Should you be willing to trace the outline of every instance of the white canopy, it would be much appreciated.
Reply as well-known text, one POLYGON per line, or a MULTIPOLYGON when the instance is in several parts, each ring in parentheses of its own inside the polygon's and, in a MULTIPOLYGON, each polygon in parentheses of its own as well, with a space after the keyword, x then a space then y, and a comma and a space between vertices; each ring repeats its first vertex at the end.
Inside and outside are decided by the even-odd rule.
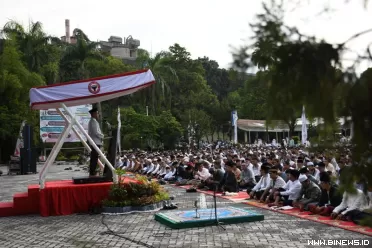
POLYGON ((89 79, 70 82, 32 88, 30 90, 30 104, 32 109, 37 110, 45 110, 53 108, 60 108, 62 102, 67 106, 73 106, 96 103, 108 100, 133 93, 143 88, 145 88, 155 83, 155 79, 150 69, 144 70, 121 74, 89 79))

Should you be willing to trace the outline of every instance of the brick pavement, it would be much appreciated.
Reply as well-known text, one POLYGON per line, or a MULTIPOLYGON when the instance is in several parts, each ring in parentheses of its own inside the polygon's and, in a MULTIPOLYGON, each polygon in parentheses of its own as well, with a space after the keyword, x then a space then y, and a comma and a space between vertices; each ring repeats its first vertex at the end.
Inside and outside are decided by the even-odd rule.
MULTIPOLYGON (((125 238, 129 238, 142 242, 153 247, 170 248, 186 248, 229 247, 233 248, 266 247, 307 247, 307 239, 365 239, 369 238, 363 235, 286 215, 259 209, 245 205, 238 205, 248 209, 252 209, 265 215, 265 221, 259 222, 226 225, 226 232, 215 226, 191 229, 173 230, 158 223, 154 219, 152 213, 148 213, 112 216, 92 215, 77 215, 58 217, 51 217, 27 216, 0 218, 0 248, 17 247, 21 248, 26 247, 52 247, 56 248, 69 247, 83 248, 88 247, 102 248, 109 247, 145 247, 125 238), (105 223, 117 235, 108 235, 105 223)), ((37 183, 37 175, 29 175, 25 176, 0 176, 0 199, 9 200, 13 192, 24 192, 29 183, 37 183)), ((184 189, 166 186, 171 195, 175 196, 175 202, 179 204, 179 208, 192 208, 195 200, 203 194, 197 193, 185 193, 184 189)), ((84 171, 65 171, 66 166, 53 166, 49 175, 49 179, 68 179, 72 176, 84 174, 84 171)), ((213 207, 213 197, 205 196, 205 203, 203 207, 213 207)), ((228 200, 218 198, 218 206, 234 204, 228 200)))

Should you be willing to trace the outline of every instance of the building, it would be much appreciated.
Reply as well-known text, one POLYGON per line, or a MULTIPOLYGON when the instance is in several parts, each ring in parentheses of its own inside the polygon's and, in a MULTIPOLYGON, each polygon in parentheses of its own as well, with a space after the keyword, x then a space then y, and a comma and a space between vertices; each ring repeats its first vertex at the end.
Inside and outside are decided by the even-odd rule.
MULTIPOLYGON (((121 59, 124 63, 129 64, 134 64, 137 58, 137 52, 140 45, 140 40, 134 39, 131 35, 126 38, 122 38, 117 36, 112 36, 106 41, 99 41, 100 48, 103 52, 107 52, 112 56, 121 59)), ((70 22, 67 18, 65 21, 65 35, 61 37, 61 40, 67 43, 72 44, 76 44, 76 37, 74 37, 74 32, 71 36, 70 29, 70 22)))
POLYGON ((76 39, 75 37, 70 35, 70 23, 69 19, 66 19, 65 22, 65 36, 63 36, 62 35, 61 40, 64 42, 72 44, 76 44, 76 39))
POLYGON ((117 36, 112 36, 107 40, 109 41, 100 41, 100 46, 102 50, 102 51, 110 53, 111 55, 112 56, 124 60, 122 61, 129 64, 133 64, 136 61, 138 48, 140 45, 140 40, 134 39, 130 36, 122 38, 117 36))
MULTIPOLYGON (((240 141, 244 141, 244 143, 253 143, 258 139, 267 140, 269 143, 273 139, 279 141, 289 136, 289 128, 287 124, 283 121, 276 120, 272 121, 267 125, 265 120, 257 120, 239 119, 237 122, 237 126, 239 130, 238 134, 240 137, 240 141)), ((352 136, 351 118, 350 117, 346 118, 338 118, 339 134, 345 136, 352 136)), ((298 118, 294 130, 293 136, 297 136, 301 137, 302 129, 302 119, 298 118)), ((316 119, 311 123, 308 119, 306 122, 307 130, 311 125, 314 127, 320 127, 324 122, 320 119, 316 119)))

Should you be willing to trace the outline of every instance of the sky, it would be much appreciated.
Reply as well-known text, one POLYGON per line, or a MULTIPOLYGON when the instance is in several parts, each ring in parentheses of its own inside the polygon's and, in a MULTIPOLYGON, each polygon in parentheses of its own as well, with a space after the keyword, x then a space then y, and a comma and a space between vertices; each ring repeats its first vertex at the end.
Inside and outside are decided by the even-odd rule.
MULTIPOLYGON (((81 28, 91 40, 107 40, 111 35, 125 37, 131 36, 141 42, 141 48, 146 49, 154 55, 158 52, 165 50, 174 43, 178 43, 189 51, 193 58, 206 56, 218 62, 220 67, 229 68, 232 61, 231 51, 233 47, 239 47, 250 42, 249 38, 252 34, 249 25, 262 10, 261 0, 190 0, 186 1, 166 0, 138 0, 134 1, 122 0, 101 1, 95 0, 65 0, 61 1, 41 0, 0 0, 0 28, 9 20, 15 20, 27 26, 30 20, 39 21, 43 24, 44 30, 49 34, 60 37, 65 34, 64 19, 70 19, 71 33, 74 28, 81 28)), ((342 0, 311 0, 302 0, 301 6, 297 5, 294 11, 294 3, 287 4, 288 12, 286 16, 286 24, 298 26, 301 32, 337 43, 345 41, 354 34, 372 27, 372 2, 366 10, 363 6, 363 0, 349 0, 349 4, 342 0), (329 6, 333 9, 330 14, 318 15, 325 6, 329 6)), ((368 43, 372 41, 372 34, 368 34, 351 43, 350 48, 356 51, 365 50, 368 43)), ((346 59, 351 60, 354 54, 350 53, 345 55, 346 59)), ((370 65, 362 64, 361 69, 365 69, 370 65)), ((285 0, 295 2, 301 2, 297 0, 285 0)))

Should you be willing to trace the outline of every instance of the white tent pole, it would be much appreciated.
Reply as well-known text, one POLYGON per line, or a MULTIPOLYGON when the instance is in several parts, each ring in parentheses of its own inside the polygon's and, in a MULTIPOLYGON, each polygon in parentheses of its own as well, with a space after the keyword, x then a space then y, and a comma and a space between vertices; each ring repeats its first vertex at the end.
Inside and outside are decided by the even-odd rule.
MULTIPOLYGON (((72 129, 76 135, 80 140, 83 144, 86 149, 87 149, 89 153, 91 152, 91 148, 90 147, 85 140, 76 129, 75 125, 74 127, 73 125, 72 129)), ((57 109, 57 112, 63 117, 66 122, 67 123, 68 123, 68 119, 66 115, 59 109, 57 109)), ((99 158, 98 163, 99 165, 103 172, 104 167, 103 163, 102 163, 99 158)))
MULTIPOLYGON (((75 123, 79 129, 84 135, 87 139, 88 141, 91 145, 97 152, 101 157, 106 166, 108 166, 112 172, 113 176, 113 180, 116 184, 118 180, 116 173, 116 172, 114 168, 103 153, 99 148, 94 142, 81 125, 80 123, 75 121, 75 123)), ((62 107, 66 112, 69 116, 75 120, 70 111, 63 102, 62 104, 61 102, 62 107)), ((81 135, 80 137, 82 138, 81 135)))
POLYGON ((74 122, 75 122, 75 119, 72 119, 72 121, 67 120, 68 126, 64 128, 63 132, 62 132, 54 146, 43 167, 40 173, 39 179, 40 189, 44 189, 45 185, 45 178, 48 171, 48 169, 54 162, 59 152, 62 147, 64 142, 71 130, 74 122))

